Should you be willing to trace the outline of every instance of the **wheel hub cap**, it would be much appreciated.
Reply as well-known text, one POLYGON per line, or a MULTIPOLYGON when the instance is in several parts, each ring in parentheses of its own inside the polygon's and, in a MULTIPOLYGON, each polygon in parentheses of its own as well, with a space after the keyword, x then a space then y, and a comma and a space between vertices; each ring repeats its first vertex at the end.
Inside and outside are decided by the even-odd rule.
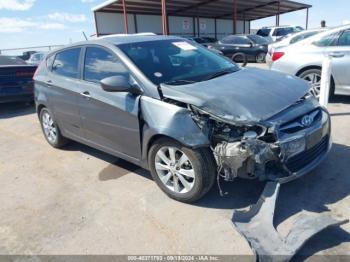
POLYGON ((57 130, 52 118, 49 113, 45 112, 42 117, 42 122, 45 135, 50 142, 53 143, 56 141, 57 137, 57 130))
POLYGON ((183 194, 191 191, 194 185, 195 181, 195 173, 192 164, 186 154, 177 148, 173 147, 163 147, 157 152, 155 160, 155 168, 158 176, 163 184, 170 190, 174 192, 183 194))

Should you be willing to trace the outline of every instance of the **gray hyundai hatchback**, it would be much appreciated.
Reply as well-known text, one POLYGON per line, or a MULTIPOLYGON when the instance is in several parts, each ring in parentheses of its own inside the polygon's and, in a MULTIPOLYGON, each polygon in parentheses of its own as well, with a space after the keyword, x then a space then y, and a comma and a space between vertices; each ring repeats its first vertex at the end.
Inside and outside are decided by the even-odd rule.
POLYGON ((158 185, 168 196, 183 202, 194 202, 206 194, 217 180, 231 181, 240 178, 288 182, 310 172, 327 156, 331 146, 331 128, 329 114, 311 94, 309 84, 295 77, 263 70, 241 68, 229 60, 185 39, 176 37, 131 35, 110 37, 79 43, 51 52, 40 65, 35 75, 35 102, 44 135, 49 144, 57 148, 64 146, 69 139, 83 143, 133 163, 149 170, 158 185))

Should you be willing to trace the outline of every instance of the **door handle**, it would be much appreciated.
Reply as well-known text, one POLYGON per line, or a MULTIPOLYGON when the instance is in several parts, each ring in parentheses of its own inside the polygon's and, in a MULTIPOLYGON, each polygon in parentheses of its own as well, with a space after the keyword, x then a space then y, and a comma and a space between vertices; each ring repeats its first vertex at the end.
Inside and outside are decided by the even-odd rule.
POLYGON ((90 99, 91 97, 90 93, 87 91, 81 93, 79 94, 86 98, 90 99))
POLYGON ((331 57, 336 58, 341 58, 345 56, 345 54, 340 52, 333 52, 329 54, 331 57))

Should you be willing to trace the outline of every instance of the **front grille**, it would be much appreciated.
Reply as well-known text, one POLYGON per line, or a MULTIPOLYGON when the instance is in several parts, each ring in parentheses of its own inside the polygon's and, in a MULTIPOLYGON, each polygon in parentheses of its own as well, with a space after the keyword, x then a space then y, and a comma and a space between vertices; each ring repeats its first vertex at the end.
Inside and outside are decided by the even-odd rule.
POLYGON ((297 172, 314 161, 316 159, 327 151, 329 142, 329 138, 330 137, 326 136, 317 145, 312 148, 301 153, 289 159, 286 164, 287 168, 292 172, 297 172))
POLYGON ((302 118, 308 115, 312 117, 312 124, 316 122, 321 120, 322 116, 322 110, 318 109, 299 117, 291 121, 280 126, 279 130, 284 133, 289 134, 296 133, 308 127, 303 126, 302 122, 302 118))

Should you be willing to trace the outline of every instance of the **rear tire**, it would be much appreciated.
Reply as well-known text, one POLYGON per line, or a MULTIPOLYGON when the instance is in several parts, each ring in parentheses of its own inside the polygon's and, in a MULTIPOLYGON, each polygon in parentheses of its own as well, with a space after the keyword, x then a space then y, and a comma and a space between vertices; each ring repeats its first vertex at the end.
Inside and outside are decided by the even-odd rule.
POLYGON ((161 138, 154 143, 150 149, 148 158, 151 174, 154 180, 164 193, 166 194, 171 198, 184 203, 192 203, 203 197, 212 187, 215 181, 216 171, 216 166, 212 155, 209 150, 205 148, 197 149, 191 149, 173 140, 166 138, 161 138))
POLYGON ((39 117, 41 125, 42 130, 45 137, 45 138, 50 145, 55 148, 61 148, 67 144, 69 140, 64 137, 63 137, 57 124, 54 119, 52 114, 49 109, 45 108, 42 108, 40 112, 39 117))

